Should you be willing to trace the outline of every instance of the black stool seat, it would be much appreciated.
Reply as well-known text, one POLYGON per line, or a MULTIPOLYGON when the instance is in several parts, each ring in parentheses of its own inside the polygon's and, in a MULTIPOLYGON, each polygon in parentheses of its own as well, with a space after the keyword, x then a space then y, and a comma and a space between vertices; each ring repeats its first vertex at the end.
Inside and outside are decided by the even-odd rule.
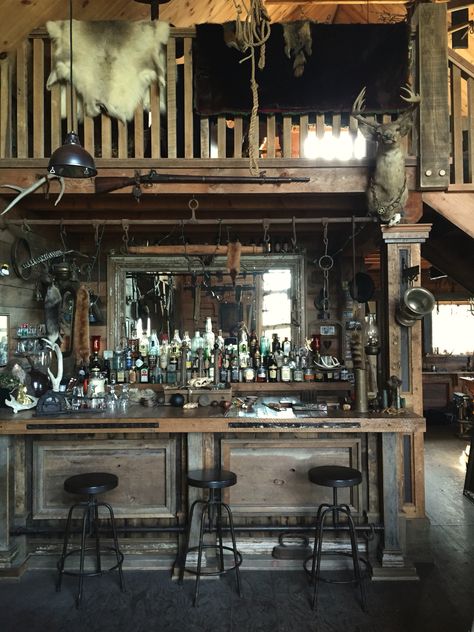
POLYGON ((230 471, 215 468, 213 469, 193 470, 188 472, 187 479, 188 484, 193 487, 209 489, 220 489, 232 486, 236 484, 237 480, 236 474, 230 471))
POLYGON ((112 490, 118 486, 118 477, 114 474, 98 472, 77 475, 70 477, 64 482, 64 490, 72 494, 91 495, 100 494, 112 490))
POLYGON ((330 487, 351 487, 360 484, 362 481, 362 476, 361 472, 353 468, 344 466, 330 465, 325 466, 319 466, 311 469, 308 473, 309 480, 313 483, 323 486, 330 487))

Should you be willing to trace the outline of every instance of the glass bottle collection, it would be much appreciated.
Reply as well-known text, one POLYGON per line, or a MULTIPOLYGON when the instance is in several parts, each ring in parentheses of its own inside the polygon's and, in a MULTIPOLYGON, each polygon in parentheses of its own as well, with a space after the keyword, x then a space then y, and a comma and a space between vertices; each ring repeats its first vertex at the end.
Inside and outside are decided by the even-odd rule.
MULTIPOLYGON (((113 351, 105 350, 101 359, 97 349, 92 352, 88 373, 91 377, 98 374, 104 377, 108 384, 166 384, 170 386, 184 386, 193 378, 207 377, 217 386, 240 382, 298 382, 340 380, 339 370, 322 373, 314 367, 313 360, 318 360, 319 348, 296 348, 286 336, 282 342, 277 333, 273 333, 271 339, 265 336, 258 337, 254 330, 249 336, 245 329, 241 329, 238 336, 225 339, 220 329, 216 335, 213 331, 211 318, 207 317, 203 334, 198 329, 191 338, 189 332, 184 330, 183 336, 176 328, 171 339, 165 334, 158 336, 156 331, 144 332, 139 339, 132 330, 130 338, 122 340, 120 345, 113 351)), ((86 367, 81 367, 82 373, 87 372, 86 367)))

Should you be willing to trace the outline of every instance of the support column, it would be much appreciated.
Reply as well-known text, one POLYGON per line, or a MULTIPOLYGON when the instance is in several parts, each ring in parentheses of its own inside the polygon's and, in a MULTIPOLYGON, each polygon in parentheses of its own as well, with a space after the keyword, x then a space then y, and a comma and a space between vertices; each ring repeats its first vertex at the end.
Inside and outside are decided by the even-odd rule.
POLYGON ((14 500, 13 483, 14 485, 13 469, 13 441, 11 436, 1 434, 0 439, 0 577, 11 577, 20 575, 22 571, 22 565, 25 560, 25 556, 20 554, 18 545, 14 538, 10 538, 10 528, 13 523, 14 500))
MULTIPOLYGON (((393 227, 382 226, 382 236, 384 244, 382 264, 384 282, 384 303, 386 310, 383 325, 383 339, 385 364, 383 368, 384 382, 394 375, 402 380, 401 397, 405 399, 405 406, 417 414, 423 415, 422 384, 422 340, 421 321, 416 322, 412 327, 400 326, 395 319, 396 308, 409 284, 403 273, 404 269, 419 266, 420 275, 413 282, 413 286, 420 286, 421 262, 420 246, 428 237, 431 228, 431 224, 401 224, 393 227)), ((397 446, 399 475, 398 484, 401 510, 408 517, 425 518, 424 469, 424 456, 423 433, 419 432, 408 435, 400 435, 397 446)))

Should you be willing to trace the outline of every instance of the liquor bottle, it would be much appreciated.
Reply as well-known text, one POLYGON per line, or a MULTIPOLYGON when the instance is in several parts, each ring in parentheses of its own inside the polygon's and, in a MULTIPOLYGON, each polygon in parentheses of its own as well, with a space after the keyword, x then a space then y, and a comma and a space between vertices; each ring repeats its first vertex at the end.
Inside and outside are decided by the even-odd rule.
POLYGON ((272 355, 268 368, 268 381, 271 382, 277 382, 278 380, 278 367, 273 356, 272 355))
POLYGON ((267 370, 263 363, 258 367, 256 374, 256 381, 260 383, 263 382, 267 382, 267 370))
POLYGON ((249 348, 250 356, 253 358, 258 349, 258 339, 255 330, 252 330, 249 340, 249 348))
POLYGON ((118 347, 114 350, 113 366, 116 372, 116 383, 121 384, 125 382, 125 361, 124 354, 122 348, 118 347))
POLYGON ((217 345, 218 343, 219 350, 224 350, 225 343, 224 342, 224 338, 222 334, 222 329, 220 329, 219 328, 218 333, 216 340, 217 345))
POLYGON ((271 349, 272 353, 279 352, 281 348, 281 346, 279 338, 277 333, 273 333, 272 336, 271 349))
POLYGON ((148 383, 149 381, 149 369, 148 365, 147 356, 145 356, 141 359, 143 359, 143 363, 141 367, 140 368, 140 383, 148 383))
POLYGON ((211 317, 206 317, 205 330, 203 339, 204 347, 213 350, 215 341, 215 335, 212 330, 212 322, 211 317))
POLYGON ((193 354, 193 356, 195 356, 198 350, 203 348, 204 344, 203 338, 201 336, 199 331, 195 331, 195 333, 191 341, 191 350, 193 354))
POLYGON ((288 338, 289 337, 285 337, 283 342, 282 347, 283 355, 287 357, 290 355, 291 347, 291 343, 288 338))
POLYGON ((303 382, 304 380, 304 374, 303 370, 301 366, 301 358, 298 354, 294 359, 295 366, 293 370, 293 381, 296 382, 303 382))
POLYGON ((268 354, 270 350, 270 344, 268 338, 264 335, 262 333, 260 340, 260 353, 263 360, 264 357, 265 359, 268 354))
POLYGON ((174 354, 176 357, 179 352, 181 348, 182 342, 182 341, 179 335, 179 330, 175 328, 174 333, 172 339, 170 343, 170 353, 174 354))
POLYGON ((240 381, 239 377, 239 366, 237 353, 233 353, 230 358, 230 374, 231 372, 230 380, 231 382, 235 383, 240 381))
POLYGON ((289 357, 284 355, 283 358, 283 362, 280 371, 280 376, 281 382, 290 382, 291 380, 291 368, 289 362, 289 357))
POLYGON ((185 330, 184 333, 182 340, 182 346, 184 345, 190 348, 191 348, 191 339, 187 330, 185 330))
POLYGON ((167 383, 170 385, 176 385, 177 382, 178 359, 175 353, 171 350, 167 370, 167 383))
POLYGON ((142 335, 139 340, 139 350, 138 348, 139 353, 142 357, 142 358, 147 356, 149 351, 149 339, 146 330, 142 331, 142 335))
POLYGON ((89 369, 91 373, 93 370, 97 370, 98 372, 102 372, 102 368, 98 353, 98 351, 94 351, 89 364, 89 369))

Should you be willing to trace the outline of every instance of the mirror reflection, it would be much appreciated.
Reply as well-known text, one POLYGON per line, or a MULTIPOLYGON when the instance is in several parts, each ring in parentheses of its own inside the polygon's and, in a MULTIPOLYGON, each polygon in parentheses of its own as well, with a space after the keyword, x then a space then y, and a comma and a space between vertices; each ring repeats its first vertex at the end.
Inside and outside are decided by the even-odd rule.
POLYGON ((9 315, 0 315, 0 368, 6 365, 8 361, 9 343, 9 315))

